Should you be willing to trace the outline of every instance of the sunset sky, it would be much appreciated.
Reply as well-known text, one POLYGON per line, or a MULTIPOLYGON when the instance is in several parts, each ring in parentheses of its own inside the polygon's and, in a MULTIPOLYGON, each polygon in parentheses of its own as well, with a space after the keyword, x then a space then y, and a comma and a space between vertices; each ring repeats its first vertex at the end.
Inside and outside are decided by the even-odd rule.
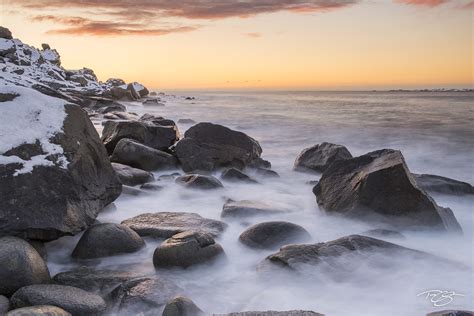
POLYGON ((471 87, 473 80, 473 19, 474 1, 454 0, 262 0, 226 1, 204 0, 139 0, 135 1, 113 0, 14 0, 1 0, 0 24, 10 29, 15 37, 35 47, 47 42, 60 53, 64 68, 92 68, 101 80, 117 76, 127 81, 139 81, 154 89, 230 89, 234 88, 269 89, 369 89, 454 87, 471 87))

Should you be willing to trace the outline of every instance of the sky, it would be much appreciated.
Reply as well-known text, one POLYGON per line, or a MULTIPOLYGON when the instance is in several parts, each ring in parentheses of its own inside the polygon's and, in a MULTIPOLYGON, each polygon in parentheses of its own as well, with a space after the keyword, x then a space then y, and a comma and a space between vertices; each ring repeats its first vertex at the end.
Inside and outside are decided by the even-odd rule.
POLYGON ((474 1, 470 0, 240 0, 234 1, 194 0, 0 0, 0 25, 8 27, 15 37, 31 45, 40 47, 41 43, 48 43, 60 53, 63 66, 68 69, 91 68, 102 81, 115 76, 128 82, 138 81, 153 89, 171 90, 182 89, 235 89, 342 90, 415 88, 468 88, 473 86, 473 23, 474 1))

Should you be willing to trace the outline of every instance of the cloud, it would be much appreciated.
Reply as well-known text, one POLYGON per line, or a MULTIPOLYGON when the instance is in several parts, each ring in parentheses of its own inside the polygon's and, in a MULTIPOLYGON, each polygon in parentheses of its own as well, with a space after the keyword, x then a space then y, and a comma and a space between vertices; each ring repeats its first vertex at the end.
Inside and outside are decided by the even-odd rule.
POLYGON ((257 38, 262 37, 262 34, 257 32, 247 32, 249 33, 244 33, 245 36, 253 38, 257 38))
POLYGON ((448 2, 450 0, 396 0, 396 2, 397 2, 410 5, 414 5, 431 7, 435 7, 448 2))

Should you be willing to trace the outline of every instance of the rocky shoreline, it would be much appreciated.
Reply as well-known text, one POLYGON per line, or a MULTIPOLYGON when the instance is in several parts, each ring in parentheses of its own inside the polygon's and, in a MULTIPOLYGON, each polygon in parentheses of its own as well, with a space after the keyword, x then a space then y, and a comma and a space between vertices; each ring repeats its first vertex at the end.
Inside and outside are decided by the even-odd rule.
MULTIPOLYGON (((179 185, 182 190, 192 190, 201 194, 223 188, 232 183, 258 187, 261 181, 280 176, 262 156, 263 150, 258 141, 245 133, 208 122, 182 121, 192 125, 182 136, 175 121, 150 114, 139 115, 128 112, 125 102, 139 102, 145 105, 163 106, 167 95, 158 95, 137 82, 126 84, 122 79, 110 79, 102 84, 90 69, 71 71, 62 68, 59 54, 45 43, 40 51, 13 38, 8 30, 0 27, 0 107, 7 113, 0 118, 2 143, 0 150, 0 296, 0 315, 167 315, 209 315, 215 311, 204 311, 185 295, 186 291, 160 274, 160 270, 185 269, 217 262, 222 265, 229 259, 219 239, 233 221, 245 222, 250 217, 287 213, 292 211, 256 201, 227 199, 223 205, 221 220, 206 218, 196 213, 180 212, 146 212, 118 223, 99 223, 95 218, 122 194, 138 195, 163 189, 163 185, 179 185), (103 269, 90 265, 51 276, 45 260, 45 242, 83 233, 74 249, 63 249, 76 260, 97 259, 121 254, 130 256, 144 248, 149 239, 164 239, 149 259, 157 270, 155 275, 103 269), (157 181, 152 172, 167 171, 170 182, 157 181), (93 122, 103 128, 100 137, 93 122), (21 109, 21 116, 13 115, 21 109)), ((341 275, 349 272, 336 264, 341 257, 353 256, 365 261, 375 254, 439 261, 440 265, 459 266, 456 262, 382 240, 384 235, 401 236, 408 231, 427 231, 443 234, 462 234, 462 229, 451 209, 438 205, 429 194, 435 192, 455 195, 474 195, 473 185, 440 176, 411 174, 400 150, 383 149, 355 157, 341 144, 322 143, 303 150, 295 161, 294 170, 322 175, 313 188, 315 205, 326 214, 374 224, 378 230, 313 244, 306 244, 313 232, 288 221, 267 221, 245 228, 235 238, 248 248, 273 250, 273 254, 263 258, 255 268, 263 277, 269 271, 278 270, 290 275, 304 274, 307 269, 325 268, 328 274, 341 275)), ((227 315, 323 315, 313 311, 237 312, 227 315)))

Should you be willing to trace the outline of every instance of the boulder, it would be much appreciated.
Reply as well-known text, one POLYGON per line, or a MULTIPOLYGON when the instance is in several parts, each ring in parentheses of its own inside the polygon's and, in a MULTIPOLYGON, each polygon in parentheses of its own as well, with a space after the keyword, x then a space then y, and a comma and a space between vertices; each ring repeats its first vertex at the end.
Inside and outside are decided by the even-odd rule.
POLYGON ((123 105, 118 103, 115 103, 108 105, 98 108, 97 107, 97 112, 99 113, 104 114, 112 112, 126 112, 126 107, 123 105))
POLYGON ((266 222, 257 224, 252 226, 247 229, 240 235, 239 240, 246 245, 253 248, 274 249, 290 243, 303 242, 310 240, 311 238, 310 234, 302 227, 292 223, 281 221, 274 221, 270 222, 266 222))
POLYGON ((1 237, 0 242, 0 295, 4 295, 9 296, 23 286, 50 282, 50 278, 49 271, 43 259, 33 247, 27 242, 21 239, 14 237, 1 237))
POLYGON ((163 126, 144 121, 125 121, 121 122, 113 121, 106 121, 102 134, 102 141, 110 155, 119 141, 124 138, 128 138, 155 149, 164 150, 168 149, 171 146, 179 139, 179 130, 174 126, 163 126))
POLYGON ((461 227, 450 209, 439 207, 433 199, 417 186, 409 170, 401 153, 395 150, 385 149, 376 151, 351 159, 336 161, 325 170, 319 182, 313 189, 319 207, 329 213, 335 213, 362 220, 380 222, 390 227, 409 229, 427 228, 454 231, 460 231, 461 227))
POLYGON ((230 168, 225 170, 224 170, 221 175, 221 179, 231 182, 235 182, 254 183, 258 183, 257 181, 253 179, 249 176, 241 171, 235 168, 230 168))
POLYGON ((151 124, 162 126, 166 126, 178 128, 176 126, 176 124, 173 120, 167 119, 164 118, 160 116, 156 116, 148 113, 144 113, 139 119, 139 121, 144 122, 153 123, 151 124))
POLYGON ((220 221, 204 218, 195 213, 175 212, 159 212, 157 213, 145 213, 123 221, 122 224, 127 225, 141 236, 149 236, 157 238, 168 238, 176 234, 186 231, 202 231, 210 233, 212 236, 216 236, 223 232, 227 225, 220 221))
POLYGON ((111 256, 119 254, 136 252, 145 246, 145 243, 141 237, 134 231, 127 226, 118 224, 108 223, 99 223, 91 226, 84 232, 72 253, 72 257, 80 259, 90 259, 111 256))
POLYGON ((223 205, 223 209, 221 215, 222 218, 235 218, 239 219, 256 216, 260 216, 280 214, 289 212, 289 210, 273 206, 259 201, 249 200, 243 200, 237 201, 229 200, 223 205))
POLYGON ((212 171, 218 168, 225 167, 235 167, 241 170, 255 159, 260 157, 262 150, 258 142, 254 139, 241 132, 235 131, 223 126, 210 123, 198 123, 186 131, 182 140, 178 142, 175 149, 177 157, 181 164, 185 172, 198 171, 212 171))
POLYGON ((183 119, 178 119, 178 123, 183 124, 194 124, 197 122, 192 119, 182 118, 183 119))
POLYGON ((159 191, 163 189, 164 187, 164 186, 152 183, 146 183, 142 185, 141 184, 140 189, 148 191, 159 191))
POLYGON ((157 98, 150 98, 152 99, 147 99, 143 101, 142 102, 143 105, 147 106, 151 105, 156 106, 164 106, 165 104, 159 101, 161 100, 157 98))
POLYGON ((217 257, 224 254, 223 248, 217 243, 215 241, 211 234, 205 232, 193 231, 184 231, 186 232, 179 233, 166 240, 156 248, 153 257, 153 263, 156 268, 161 268, 176 267, 187 268, 194 265, 212 261, 217 257))
POLYGON ((124 185, 128 185, 132 186, 141 184, 154 181, 155 179, 152 173, 125 165, 117 163, 112 163, 112 166, 116 173, 119 179, 124 185))
POLYGON ((12 35, 11 31, 7 28, 0 26, 0 38, 3 39, 10 39, 10 40, 12 39, 12 35))
POLYGON ((266 178, 278 178, 280 177, 278 173, 275 171, 267 168, 263 168, 257 167, 259 168, 255 168, 255 173, 259 176, 266 178))
POLYGON ((162 316, 203 316, 206 314, 197 306, 196 306, 194 302, 188 298, 183 296, 177 296, 167 303, 163 311, 162 316))
POLYGON ((146 277, 134 279, 125 282, 113 290, 107 298, 111 306, 111 314, 128 315, 135 315, 138 310, 147 312, 146 315, 158 315, 158 309, 163 307, 168 301, 181 292, 181 289, 172 282, 166 279, 156 276, 152 277, 146 277))
POLYGON ((405 236, 399 232, 393 230, 383 229, 373 229, 362 232, 361 235, 364 235, 377 238, 382 238, 401 239, 405 239, 405 236))
POLYGON ((125 81, 119 78, 110 78, 106 81, 106 85, 111 86, 111 87, 124 85, 126 84, 125 81))
POLYGON ((299 155, 296 159, 294 165, 294 170, 301 171, 305 171, 309 170, 318 172, 322 172, 330 166, 334 161, 344 160, 352 158, 351 154, 345 146, 324 142, 311 147, 304 149, 299 155))
POLYGON ((436 311, 428 314, 425 316, 473 316, 474 314, 474 312, 473 311, 461 310, 443 310, 441 311, 436 311))
POLYGON ((130 86, 120 85, 122 86, 113 86, 107 91, 103 94, 111 97, 117 100, 134 101, 140 98, 136 91, 132 91, 130 86))
POLYGON ((258 265, 258 271, 264 271, 275 268, 281 268, 287 271, 296 272, 303 272, 308 271, 308 268, 314 268, 318 266, 328 269, 328 272, 332 272, 339 274, 347 270, 351 270, 353 266, 366 261, 375 254, 382 254, 388 256, 405 256, 413 260, 420 259, 439 259, 439 263, 444 260, 423 252, 407 248, 391 243, 370 237, 358 235, 350 235, 335 240, 322 243, 310 244, 296 244, 283 246, 278 252, 270 255, 258 265), (342 265, 337 259, 342 256, 348 256, 342 265))
POLYGON ((119 141, 116 146, 110 159, 113 162, 120 163, 148 171, 163 170, 176 168, 177 162, 175 157, 167 153, 147 146, 130 139, 124 138, 119 141))
POLYGON ((468 183, 444 177, 435 175, 425 174, 412 174, 416 182, 417 186, 421 188, 426 191, 437 193, 447 194, 452 195, 467 195, 474 194, 474 189, 472 185, 468 183))
POLYGON ((106 152, 93 125, 84 111, 76 105, 64 104, 64 101, 46 96, 27 88, 12 88, 20 95, 11 101, 1 103, 4 120, 0 119, 1 130, 7 132, 15 130, 17 134, 8 136, 0 148, 0 161, 7 161, 0 166, 0 235, 13 235, 28 239, 48 241, 67 235, 76 234, 94 222, 97 215, 104 207, 114 201, 121 194, 121 184, 111 165, 106 152), (15 144, 24 142, 2 152, 2 148, 7 148, 9 143, 15 144), (20 133, 17 128, 29 128, 28 133, 20 133))
POLYGON ((216 178, 212 176, 196 174, 188 174, 176 178, 175 182, 187 188, 205 190, 209 190, 222 188, 223 184, 216 178))
POLYGON ((59 273, 53 277, 53 281, 57 284, 75 287, 90 292, 97 292, 101 294, 108 293, 115 288, 126 281, 141 277, 143 276, 135 272, 101 269, 97 269, 89 267, 82 267, 59 273))
MULTIPOLYGON (((104 119, 111 120, 117 120, 134 121, 139 119, 139 116, 135 113, 131 112, 117 111, 110 111, 112 112, 105 113, 103 116, 104 119)), ((103 126, 107 125, 107 121, 103 121, 102 124, 103 126)))
POLYGON ((125 195, 136 196, 143 195, 145 192, 139 188, 138 188, 131 186, 123 185, 122 194, 125 195))
POLYGON ((11 298, 11 303, 14 308, 19 308, 38 305, 51 305, 59 307, 74 315, 95 315, 100 314, 105 311, 106 305, 103 299, 98 295, 90 293, 78 288, 67 286, 51 284, 43 284, 39 285, 32 285, 23 287, 16 291, 11 298))
POLYGON ((72 314, 59 307, 50 305, 38 305, 40 306, 35 306, 19 308, 11 311, 6 314, 6 316, 70 316, 72 314))
POLYGON ((8 298, 2 295, 0 295, 0 315, 4 315, 8 312, 10 303, 8 298))
POLYGON ((132 82, 134 83, 130 83, 129 86, 132 91, 132 89, 137 93, 138 93, 139 98, 141 98, 145 97, 149 94, 149 90, 144 86, 141 84, 137 82, 132 82))

